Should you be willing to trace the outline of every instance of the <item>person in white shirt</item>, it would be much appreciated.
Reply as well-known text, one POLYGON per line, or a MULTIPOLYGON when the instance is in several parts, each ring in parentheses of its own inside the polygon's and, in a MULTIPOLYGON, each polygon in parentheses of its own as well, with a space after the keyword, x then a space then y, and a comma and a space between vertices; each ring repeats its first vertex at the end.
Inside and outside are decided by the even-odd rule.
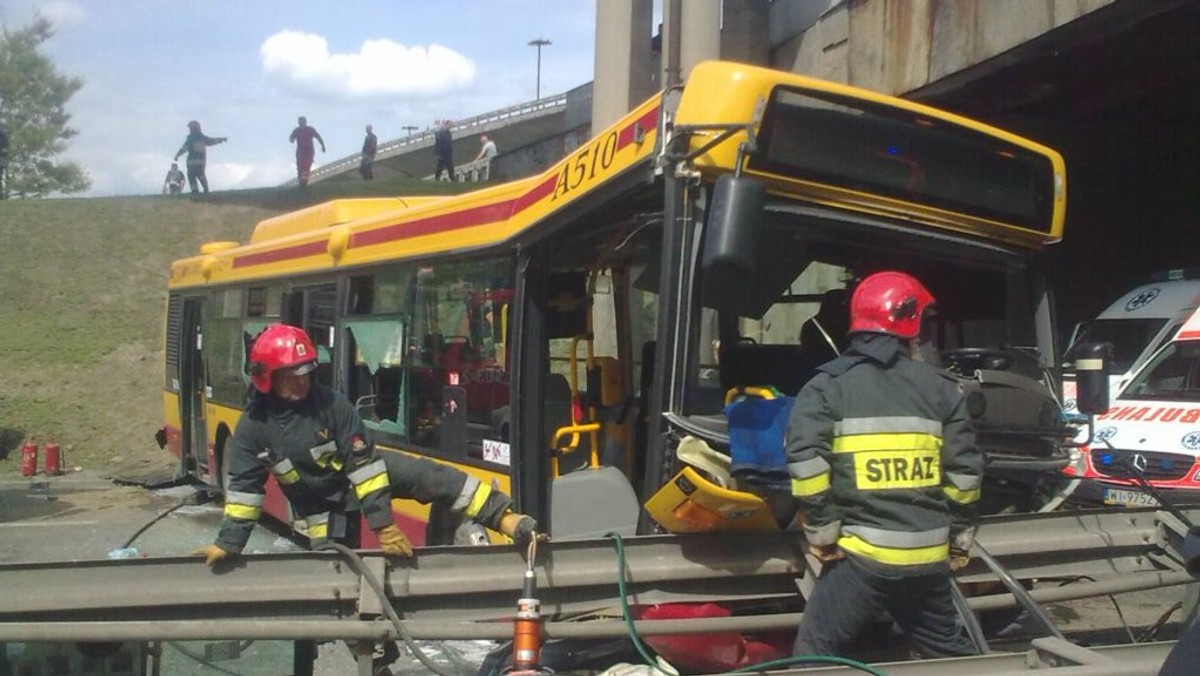
POLYGON ((498 154, 497 145, 486 135, 482 135, 480 139, 482 146, 480 151, 474 161, 486 159, 490 161, 492 159, 498 154))

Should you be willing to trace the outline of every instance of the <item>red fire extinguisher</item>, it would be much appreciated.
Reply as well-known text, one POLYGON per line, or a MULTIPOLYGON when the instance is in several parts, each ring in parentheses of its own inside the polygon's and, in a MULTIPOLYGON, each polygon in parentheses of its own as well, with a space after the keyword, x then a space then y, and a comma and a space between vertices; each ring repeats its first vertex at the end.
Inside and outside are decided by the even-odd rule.
POLYGON ((62 465, 62 456, 61 449, 59 444, 51 441, 45 444, 45 464, 44 471, 47 476, 58 476, 63 474, 62 465))
POLYGON ((38 447, 37 442, 31 439, 26 441, 22 448, 21 463, 21 470, 22 476, 29 477, 33 476, 37 473, 38 457, 38 447))

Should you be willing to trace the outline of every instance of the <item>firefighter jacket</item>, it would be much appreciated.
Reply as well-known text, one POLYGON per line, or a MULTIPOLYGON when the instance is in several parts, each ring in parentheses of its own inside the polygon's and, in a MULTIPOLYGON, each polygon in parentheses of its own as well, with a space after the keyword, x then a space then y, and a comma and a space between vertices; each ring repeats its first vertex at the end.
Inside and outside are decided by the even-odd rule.
POLYGON ((306 520, 310 540, 340 537, 342 533, 329 531, 330 517, 361 510, 373 531, 393 523, 388 470, 351 403, 328 387, 314 381, 308 397, 297 403, 284 402, 272 394, 254 394, 241 416, 226 454, 228 477, 224 514, 216 544, 229 552, 240 553, 261 513, 268 475, 273 475, 292 507, 295 516, 306 520))
POLYGON ((899 339, 887 334, 853 333, 850 348, 840 357, 819 367, 817 375, 800 391, 790 416, 785 446, 793 493, 804 509, 806 537, 811 545, 836 545, 872 568, 900 574, 915 574, 945 569, 951 545, 968 551, 973 541, 974 507, 980 496, 984 461, 975 441, 962 390, 950 375, 911 359, 899 339))

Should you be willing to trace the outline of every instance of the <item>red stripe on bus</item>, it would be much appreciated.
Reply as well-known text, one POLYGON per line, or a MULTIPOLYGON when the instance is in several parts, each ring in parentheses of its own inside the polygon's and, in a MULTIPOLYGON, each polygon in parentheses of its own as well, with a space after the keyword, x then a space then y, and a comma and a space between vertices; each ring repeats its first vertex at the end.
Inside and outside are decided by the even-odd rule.
POLYGON ((505 220, 509 217, 514 200, 478 207, 463 211, 435 216, 419 220, 400 223, 368 231, 352 233, 349 243, 349 248, 354 248, 379 244, 402 239, 434 234, 481 224, 505 220))
POLYGON ((556 188, 559 176, 556 175, 544 181, 520 197, 513 201, 513 216, 544 198, 552 194, 556 188))
POLYGON ((233 263, 234 268, 265 264, 326 253, 327 249, 326 239, 297 245, 275 250, 235 257, 233 263))
POLYGON ((1179 333, 1176 338, 1178 340, 1191 340, 1200 338, 1200 330, 1184 330, 1179 333))
POLYGON ((644 135, 655 129, 657 124, 659 107, 655 107, 640 118, 620 131, 618 136, 617 149, 619 150, 634 142, 635 136, 635 127, 640 127, 644 135))
MULTIPOLYGON (((348 245, 349 249, 381 244, 403 239, 428 235, 505 220, 552 194, 557 184, 558 175, 547 179, 516 199, 466 210, 393 225, 367 231, 352 233, 348 245)), ((263 264, 324 253, 328 245, 323 240, 273 251, 238 257, 234 259, 234 268, 263 264)), ((618 150, 634 142, 636 127, 641 127, 643 134, 653 130, 657 123, 659 107, 655 107, 619 132, 617 146, 618 150)))
POLYGON ((507 220, 513 215, 522 211, 548 195, 552 194, 558 179, 555 175, 515 199, 453 213, 440 215, 420 220, 401 223, 373 230, 355 233, 351 237, 348 247, 353 248, 381 244, 393 241, 507 220))

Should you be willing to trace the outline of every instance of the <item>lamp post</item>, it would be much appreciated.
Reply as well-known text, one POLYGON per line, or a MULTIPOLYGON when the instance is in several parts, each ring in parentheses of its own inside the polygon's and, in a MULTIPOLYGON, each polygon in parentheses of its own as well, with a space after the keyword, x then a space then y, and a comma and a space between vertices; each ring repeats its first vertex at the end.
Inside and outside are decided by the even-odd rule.
POLYGON ((553 41, 543 38, 538 38, 528 42, 528 46, 535 46, 537 50, 537 74, 535 100, 540 100, 540 75, 541 53, 542 47, 551 45, 553 41))
POLYGON ((403 125, 401 128, 406 131, 408 136, 411 136, 413 131, 417 130, 419 127, 415 125, 403 125))

